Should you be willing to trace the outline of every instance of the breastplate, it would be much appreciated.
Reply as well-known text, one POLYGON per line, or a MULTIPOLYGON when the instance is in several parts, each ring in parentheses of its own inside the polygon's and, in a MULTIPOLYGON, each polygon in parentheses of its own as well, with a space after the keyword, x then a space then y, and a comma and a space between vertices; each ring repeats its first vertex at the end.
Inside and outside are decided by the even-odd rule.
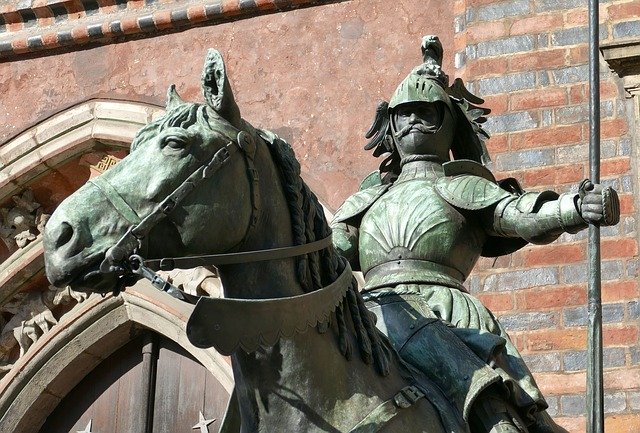
POLYGON ((472 213, 463 213, 446 202, 436 191, 431 179, 415 179, 396 184, 373 204, 364 216, 360 225, 359 239, 360 265, 365 275, 366 287, 371 288, 404 283, 430 283, 461 287, 480 255, 486 235, 472 213))

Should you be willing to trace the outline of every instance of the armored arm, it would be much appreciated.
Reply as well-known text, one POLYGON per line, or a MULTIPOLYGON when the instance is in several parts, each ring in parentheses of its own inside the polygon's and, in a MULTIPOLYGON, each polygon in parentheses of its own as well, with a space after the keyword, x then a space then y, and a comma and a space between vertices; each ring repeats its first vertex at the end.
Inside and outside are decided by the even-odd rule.
POLYGON ((528 192, 518 196, 505 199, 497 204, 492 215, 488 215, 489 221, 485 226, 492 235, 502 237, 518 237, 535 244, 545 244, 554 241, 562 232, 575 233, 587 227, 587 224, 578 211, 579 194, 563 194, 559 196, 552 192, 547 191, 539 193, 528 192))
POLYGON ((346 258, 349 262, 353 270, 357 271, 360 270, 359 263, 358 236, 358 229, 355 227, 344 222, 335 222, 331 224, 333 244, 339 254, 346 258))
POLYGON ((386 192, 390 185, 381 183, 380 173, 376 171, 368 175, 363 181, 360 186, 360 190, 348 198, 336 212, 333 220, 330 225, 332 230, 333 245, 341 255, 349 260, 351 266, 354 271, 360 271, 358 242, 359 243, 358 227, 363 216, 372 204, 381 196, 386 192))
POLYGON ((518 237, 535 244, 545 244, 551 242, 564 232, 575 233, 587 227, 589 222, 604 225, 615 225, 619 220, 619 201, 615 190, 599 185, 593 185, 590 181, 585 181, 581 184, 579 193, 568 193, 560 195, 550 191, 534 193, 525 193, 519 196, 513 196, 503 199, 495 206, 493 214, 489 216, 490 222, 486 226, 491 235, 503 237, 518 237))

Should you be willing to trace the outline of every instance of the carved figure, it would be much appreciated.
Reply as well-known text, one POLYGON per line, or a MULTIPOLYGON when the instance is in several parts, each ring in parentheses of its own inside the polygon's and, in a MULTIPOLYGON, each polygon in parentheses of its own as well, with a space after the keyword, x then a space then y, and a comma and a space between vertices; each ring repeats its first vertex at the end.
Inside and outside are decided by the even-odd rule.
POLYGON ((16 195, 11 198, 16 205, 10 209, 4 208, 0 209, 0 215, 2 218, 2 224, 0 227, 0 236, 7 246, 10 252, 23 248, 29 243, 36 239, 38 233, 42 232, 48 218, 47 214, 42 213, 40 206, 34 199, 32 190, 27 189, 20 195, 16 195))
POLYGON ((448 397, 460 407, 474 431, 509 432, 546 432, 561 431, 546 414, 547 405, 527 367, 502 326, 479 300, 469 293, 463 284, 480 256, 492 257, 510 253, 529 243, 543 244, 551 242, 564 232, 575 233, 587 227, 587 222, 611 226, 619 221, 619 204, 615 190, 583 181, 578 193, 524 192, 513 178, 497 182, 485 164, 490 160, 483 141, 489 136, 480 127, 489 111, 478 107, 483 101, 467 91, 459 78, 449 87, 448 78, 441 68, 443 49, 436 36, 424 37, 422 48, 424 63, 416 67, 399 85, 389 101, 379 104, 374 123, 367 135, 371 140, 364 148, 374 150, 374 156, 387 155, 379 169, 364 180, 359 191, 348 199, 336 213, 332 224, 334 241, 338 251, 350 260, 353 268, 364 273, 365 283, 363 294, 368 306, 377 315, 377 327, 386 334, 403 359, 430 377, 443 377, 454 385, 444 389, 448 397), (471 382, 461 380, 459 362, 444 344, 434 348, 433 336, 427 327, 434 318, 446 323, 478 358, 492 367, 490 391, 479 395, 471 382))
MULTIPOLYGON (((442 390, 452 385, 441 378, 430 379, 401 359, 383 334, 377 332, 346 261, 335 252, 321 205, 300 178, 300 167, 289 144, 270 132, 256 129, 240 117, 219 52, 210 49, 203 73, 204 104, 182 102, 172 86, 169 91, 166 115, 141 129, 132 144, 130 155, 101 176, 87 183, 57 207, 46 228, 44 236, 46 273, 51 283, 84 291, 108 292, 121 290, 141 276, 180 299, 192 299, 162 279, 154 270, 216 265, 223 284, 225 299, 200 298, 188 323, 187 334, 195 346, 212 347, 231 356, 236 386, 222 431, 263 432, 289 431, 374 432, 470 432, 463 406, 453 405, 442 390)), ((432 337, 431 349, 437 354, 444 344, 460 365, 460 376, 454 380, 468 381, 477 395, 491 386, 495 372, 463 343, 449 327, 436 318, 424 320, 432 337)))
POLYGON ((0 345, 3 361, 7 363, 7 358, 17 343, 19 347, 19 357, 23 356, 27 351, 42 335, 50 330, 50 326, 59 323, 52 311, 56 306, 67 304, 73 301, 82 302, 87 298, 87 293, 78 293, 67 287, 59 288, 50 286, 45 290, 19 293, 9 302, 2 306, 1 311, 14 315, 4 324, 0 338, 0 345))
POLYGON ((211 269, 201 266, 188 270, 178 269, 168 272, 159 271, 158 274, 167 281, 188 294, 195 296, 205 294, 210 297, 222 297, 222 286, 216 271, 212 267, 211 269))

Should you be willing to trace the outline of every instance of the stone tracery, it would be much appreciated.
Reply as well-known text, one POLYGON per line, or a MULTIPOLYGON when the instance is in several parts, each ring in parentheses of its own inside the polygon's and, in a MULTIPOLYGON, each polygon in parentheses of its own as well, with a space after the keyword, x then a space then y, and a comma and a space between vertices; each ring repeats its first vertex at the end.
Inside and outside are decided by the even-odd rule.
POLYGON ((0 209, 0 236, 10 252, 14 252, 24 247, 37 238, 44 228, 49 216, 49 214, 43 212, 40 203, 35 201, 33 191, 27 188, 20 194, 12 196, 13 206, 0 209))

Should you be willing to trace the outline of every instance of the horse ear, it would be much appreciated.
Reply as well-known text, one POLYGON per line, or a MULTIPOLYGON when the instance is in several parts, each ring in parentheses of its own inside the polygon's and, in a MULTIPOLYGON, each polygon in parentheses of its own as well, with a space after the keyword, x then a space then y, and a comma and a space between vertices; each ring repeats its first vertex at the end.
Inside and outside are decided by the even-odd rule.
POLYGON ((168 89, 167 93, 166 110, 168 111, 178 106, 179 105, 184 103, 184 102, 177 92, 175 84, 172 84, 168 89))
POLYGON ((224 118, 239 129, 241 129, 241 118, 239 109, 234 99, 230 84, 226 74, 225 65, 221 53, 214 49, 209 49, 205 61, 202 74, 202 86, 204 98, 208 105, 224 118))

